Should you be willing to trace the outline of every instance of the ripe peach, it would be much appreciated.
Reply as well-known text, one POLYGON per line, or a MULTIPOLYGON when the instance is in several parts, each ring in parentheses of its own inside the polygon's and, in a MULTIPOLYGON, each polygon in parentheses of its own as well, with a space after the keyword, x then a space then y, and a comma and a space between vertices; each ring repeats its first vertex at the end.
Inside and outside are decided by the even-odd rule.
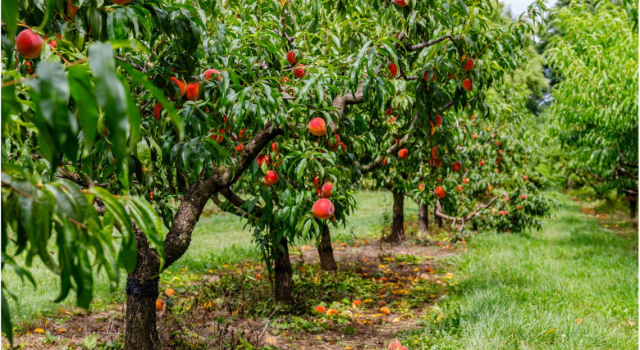
POLYGON ((318 188, 320 183, 320 179, 316 176, 314 175, 312 179, 312 181, 314 188, 318 188))
POLYGON ((243 144, 240 143, 240 144, 234 146, 234 148, 237 149, 235 150, 239 152, 243 150, 244 148, 243 144))
POLYGON ((223 128, 219 128, 218 133, 214 132, 210 134, 210 139, 213 140, 219 144, 224 140, 224 138, 225 132, 223 128))
POLYGON ((462 58, 463 70, 465 71, 469 71, 473 69, 475 65, 475 61, 471 58, 469 58, 467 59, 466 55, 463 55, 462 58))
POLYGON ((473 139, 477 139, 477 134, 475 133, 471 136, 473 136, 473 139))
POLYGON ((480 166, 484 166, 484 161, 481 160, 479 163, 480 166))
POLYGON ((523 180, 528 181, 528 177, 529 176, 525 175, 521 178, 523 178, 523 180))
POLYGON ((505 197, 504 201, 505 199, 505 202, 509 202, 509 197, 505 197))
POLYGON ((180 91, 180 95, 183 96, 186 94, 187 88, 186 83, 185 85, 184 81, 180 80, 175 77, 172 77, 169 79, 173 82, 172 87, 173 87, 175 92, 172 98, 174 100, 178 100, 178 95, 177 93, 178 89, 180 91))
POLYGON ((418 188, 421 192, 422 191, 425 189, 425 185, 424 183, 420 183, 418 186, 418 188))
POLYGON ((437 160, 438 158, 438 153, 437 155, 438 151, 437 153, 438 146, 435 146, 432 150, 432 158, 437 160))
POLYGON ((158 102, 154 107, 153 109, 153 113, 154 117, 156 120, 160 120, 162 108, 162 104, 158 102))
POLYGON ((333 138, 331 138, 327 141, 328 145, 332 147, 337 145, 340 141, 340 139, 339 135, 335 134, 333 138), (332 139, 335 139, 335 143, 332 142, 332 139))
POLYGON ((23 57, 28 59, 32 59, 36 58, 40 56, 42 46, 44 42, 43 38, 29 29, 27 29, 20 32, 17 36, 15 41, 16 43, 16 49, 23 57))
POLYGON ((461 163, 459 162, 456 162, 452 163, 451 167, 454 172, 457 172, 461 170, 461 163))
POLYGON ((443 122, 443 118, 439 115, 436 115, 436 122, 435 126, 437 127, 441 126, 442 122, 443 122))
POLYGON ((315 309, 315 311, 319 313, 324 314, 327 312, 324 306, 320 305, 318 305, 315 309))
POLYGON ((399 350, 402 345, 401 344, 398 340, 394 340, 389 344, 388 349, 389 350, 399 350))
POLYGON ((265 155, 259 155, 256 157, 256 161, 258 165, 258 166, 262 166, 263 163, 269 164, 270 160, 269 156, 265 155))
POLYGON ((469 183, 469 179, 468 178, 464 178, 466 179, 463 179, 463 183, 467 183, 468 184, 469 183))
POLYGON ((402 159, 406 159, 408 156, 408 150, 403 148, 404 149, 399 150, 398 155, 399 158, 402 159))
POLYGON ((499 160, 496 160, 495 164, 498 165, 499 165, 499 160))
POLYGON ((292 51, 288 51, 286 55, 286 59, 289 64, 293 66, 294 65, 298 62, 298 60, 295 56, 295 53, 292 51))
POLYGON ((457 191, 459 192, 463 190, 462 188, 463 187, 458 185, 456 188, 457 191))
POLYGON ((278 147, 277 142, 273 142, 271 145, 271 150, 276 153, 278 152, 278 147))
POLYGON ((379 311, 383 314, 386 315, 390 314, 390 309, 386 307, 381 307, 379 311))
POLYGON ((315 202, 312 208, 312 211, 315 217, 319 219, 324 220, 331 218, 333 216, 335 209, 333 204, 329 199, 322 198, 315 202))
POLYGON ((300 64, 294 70, 294 76, 297 78, 303 78, 305 74, 304 65, 300 64))
POLYGON ((273 185, 277 183, 278 179, 278 175, 276 172, 272 171, 268 171, 265 177, 265 182, 269 185, 273 185))
POLYGON ((323 198, 328 198, 332 196, 332 192, 333 184, 329 183, 325 183, 322 187, 321 189, 323 198))
POLYGON ((523 207, 520 205, 518 205, 517 208, 517 210, 522 210, 523 207))
POLYGON ((340 147, 346 152, 347 150, 346 144, 343 142, 339 142, 338 145, 340 147))
POLYGON ((410 0, 394 0, 394 2, 397 6, 402 7, 407 7, 410 2, 410 0))
POLYGON ((387 165, 388 165, 386 158, 387 157, 383 157, 382 162, 382 164, 386 166, 387 165))
POLYGON ((497 146, 501 146, 501 141, 498 141, 496 142, 497 146))
POLYGON ((352 302, 352 307, 354 308, 358 308, 362 303, 362 301, 357 299, 352 302))
POLYGON ((390 77, 396 77, 398 72, 398 68, 396 64, 394 63, 390 63, 388 67, 388 68, 390 72, 390 77))
MULTIPOLYGON (((381 300, 379 301, 378 301, 377 305, 383 307, 381 306, 385 306, 387 305, 386 301, 382 300, 381 300)), ((387 279, 386 277, 382 277, 381 280, 382 281, 384 282, 388 280, 387 279)))
MULTIPOLYGON (((428 82, 428 79, 429 71, 425 71, 424 75, 423 76, 423 80, 426 82, 428 82)), ((436 73, 434 72, 433 71, 433 75, 431 79, 431 82, 435 82, 436 78, 436 73)))
POLYGON ((437 186, 439 187, 436 187, 435 191, 434 191, 437 197, 441 199, 445 197, 446 196, 446 192, 445 191, 441 186, 437 186))
POLYGON ((327 316, 338 315, 338 314, 337 310, 333 309, 328 309, 326 313, 327 316))
POLYGON ((321 118, 315 118, 310 121, 308 126, 309 128, 310 133, 316 136, 322 136, 326 134, 326 122, 321 118))
POLYGON ((169 288, 165 290, 165 295, 167 296, 171 296, 176 294, 175 290, 174 290, 170 288, 169 288))
POLYGON ((213 75, 217 77, 217 81, 222 81, 221 74, 218 70, 212 68, 207 70, 204 73, 206 80, 210 80, 211 76, 212 75, 213 75))
POLYGON ((192 101, 196 101, 199 100, 200 96, 199 89, 199 84, 200 83, 196 82, 195 83, 191 83, 187 85, 186 92, 186 98, 192 101))
POLYGON ((504 152, 502 150, 498 150, 498 154, 502 154, 504 152))
POLYGON ((465 90, 471 92, 473 88, 473 85, 470 79, 468 79, 468 78, 464 80, 462 85, 465 90))
POLYGON ((25 61, 25 70, 26 74, 32 74, 34 70, 34 69, 30 61, 25 61))
POLYGON ((519 197, 523 200, 527 199, 526 198, 526 195, 524 194, 523 194, 519 197))
POLYGON ((163 310, 165 306, 165 302, 161 299, 157 299, 155 305, 156 305, 156 309, 157 311, 161 311, 163 310))
POLYGON ((470 117, 470 120, 474 120, 475 118, 474 114, 473 116, 472 114, 470 117))
POLYGON ((385 110, 385 116, 387 116, 391 114, 392 112, 393 114, 393 108, 387 108, 389 109, 385 110))

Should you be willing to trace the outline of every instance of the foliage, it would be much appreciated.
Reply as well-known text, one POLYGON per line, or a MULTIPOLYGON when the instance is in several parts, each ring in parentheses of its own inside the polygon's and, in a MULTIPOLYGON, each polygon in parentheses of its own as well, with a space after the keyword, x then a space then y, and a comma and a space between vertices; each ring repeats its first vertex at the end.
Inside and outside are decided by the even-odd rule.
POLYGON ((628 13, 621 7, 604 2, 596 4, 592 12, 585 4, 579 3, 557 10, 555 26, 565 34, 552 38, 545 53, 551 66, 564 79, 553 88, 553 101, 548 113, 552 121, 550 131, 566 148, 561 150, 567 158, 565 165, 569 171, 588 178, 597 185, 602 185, 601 192, 611 188, 637 196, 638 125, 638 107, 637 98, 638 76, 637 46, 638 36, 628 19, 628 13))

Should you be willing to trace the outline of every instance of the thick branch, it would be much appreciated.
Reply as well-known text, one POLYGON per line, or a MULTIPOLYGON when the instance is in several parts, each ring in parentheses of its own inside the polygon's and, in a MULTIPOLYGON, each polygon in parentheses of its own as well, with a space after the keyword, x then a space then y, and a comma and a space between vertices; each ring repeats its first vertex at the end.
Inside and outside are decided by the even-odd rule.
POLYGON ((444 36, 427 42, 423 42, 419 44, 413 45, 406 45, 404 46, 407 51, 415 51, 420 50, 424 48, 432 46, 439 42, 443 41, 447 39, 451 40, 453 43, 456 39, 451 35, 446 35, 444 36))
POLYGON ((459 221, 463 223, 463 224, 471 219, 476 216, 477 216, 480 211, 489 207, 499 198, 494 196, 487 204, 481 204, 472 212, 463 217, 455 217, 449 216, 443 213, 441 203, 438 201, 436 201, 436 208, 435 215, 441 218, 453 221, 459 221))

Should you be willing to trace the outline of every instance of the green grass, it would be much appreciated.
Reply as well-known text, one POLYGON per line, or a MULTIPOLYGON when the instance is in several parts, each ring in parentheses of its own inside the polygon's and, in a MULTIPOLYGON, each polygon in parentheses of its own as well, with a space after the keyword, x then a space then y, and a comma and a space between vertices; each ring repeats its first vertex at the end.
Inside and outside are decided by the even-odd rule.
POLYGON ((561 204, 553 220, 547 220, 542 231, 527 235, 484 234, 469 243, 469 253, 457 257, 459 290, 443 305, 445 317, 444 325, 429 324, 423 332, 414 333, 410 338, 423 346, 414 348, 463 349, 637 349, 638 295, 638 267, 637 234, 625 237, 602 227, 593 219, 580 212, 580 207, 565 196, 559 196, 561 204))
MULTIPOLYGON (((260 256, 252 242, 251 227, 245 227, 246 220, 224 213, 212 213, 213 204, 210 205, 194 230, 190 247, 186 254, 168 270, 175 273, 184 267, 193 272, 205 272, 209 269, 224 264, 234 263, 248 259, 257 260, 260 256)), ((10 300, 11 310, 16 320, 29 323, 36 322, 41 314, 56 314, 60 308, 70 309, 75 302, 73 291, 68 298, 59 304, 53 302, 59 290, 59 278, 37 261, 30 270, 38 284, 37 289, 28 283, 23 284, 15 273, 9 269, 2 270, 2 279, 11 292, 17 296, 16 300, 10 300)), ((355 236, 374 235, 379 237, 385 212, 390 216, 392 205, 392 197, 390 192, 363 192, 357 193, 356 198, 359 208, 351 217, 348 227, 331 228, 334 240, 346 240, 355 236)), ((123 271, 121 283, 115 294, 111 292, 105 275, 101 274, 96 278, 94 299, 90 310, 99 310, 112 301, 120 302, 124 300, 124 281, 126 277, 123 271)), ((405 202, 406 211, 405 216, 414 220, 418 213, 416 204, 407 198, 405 202)))

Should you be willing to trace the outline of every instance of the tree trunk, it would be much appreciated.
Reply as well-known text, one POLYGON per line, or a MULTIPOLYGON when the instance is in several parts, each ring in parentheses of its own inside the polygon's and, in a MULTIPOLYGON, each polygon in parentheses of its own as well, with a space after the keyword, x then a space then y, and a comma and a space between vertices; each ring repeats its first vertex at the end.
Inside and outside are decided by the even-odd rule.
POLYGON ((439 227, 442 228, 443 226, 443 219, 435 214, 437 211, 437 206, 434 206, 434 217, 437 222, 439 227))
POLYGON ((420 233, 427 233, 429 229, 428 207, 425 203, 419 207, 418 228, 420 233))
POLYGON ((637 215, 638 199, 638 197, 634 196, 630 196, 632 197, 629 197, 630 219, 635 219, 637 215))
POLYGON ((331 241, 329 226, 325 223, 323 223, 322 232, 322 237, 320 242, 317 248, 321 266, 322 269, 326 271, 333 271, 337 270, 337 265, 334 256, 331 241))
POLYGON ((277 247, 274 247, 275 271, 275 279, 274 298, 278 301, 283 301, 288 302, 292 300, 292 289, 293 285, 292 276, 292 268, 289 255, 287 238, 283 237, 280 242, 280 244, 283 248, 284 252, 277 247))
POLYGON ((159 340, 156 325, 156 309, 155 302, 159 294, 158 287, 159 277, 153 277, 158 275, 160 266, 160 260, 155 250, 149 246, 147 239, 139 228, 134 223, 134 227, 137 249, 137 264, 135 270, 128 276, 126 290, 127 297, 125 325, 125 350, 151 350, 159 348, 159 340))
POLYGON ((391 242, 396 243, 401 242, 404 238, 404 191, 392 191, 393 195, 393 219, 392 224, 391 233, 386 239, 387 242, 391 242))

